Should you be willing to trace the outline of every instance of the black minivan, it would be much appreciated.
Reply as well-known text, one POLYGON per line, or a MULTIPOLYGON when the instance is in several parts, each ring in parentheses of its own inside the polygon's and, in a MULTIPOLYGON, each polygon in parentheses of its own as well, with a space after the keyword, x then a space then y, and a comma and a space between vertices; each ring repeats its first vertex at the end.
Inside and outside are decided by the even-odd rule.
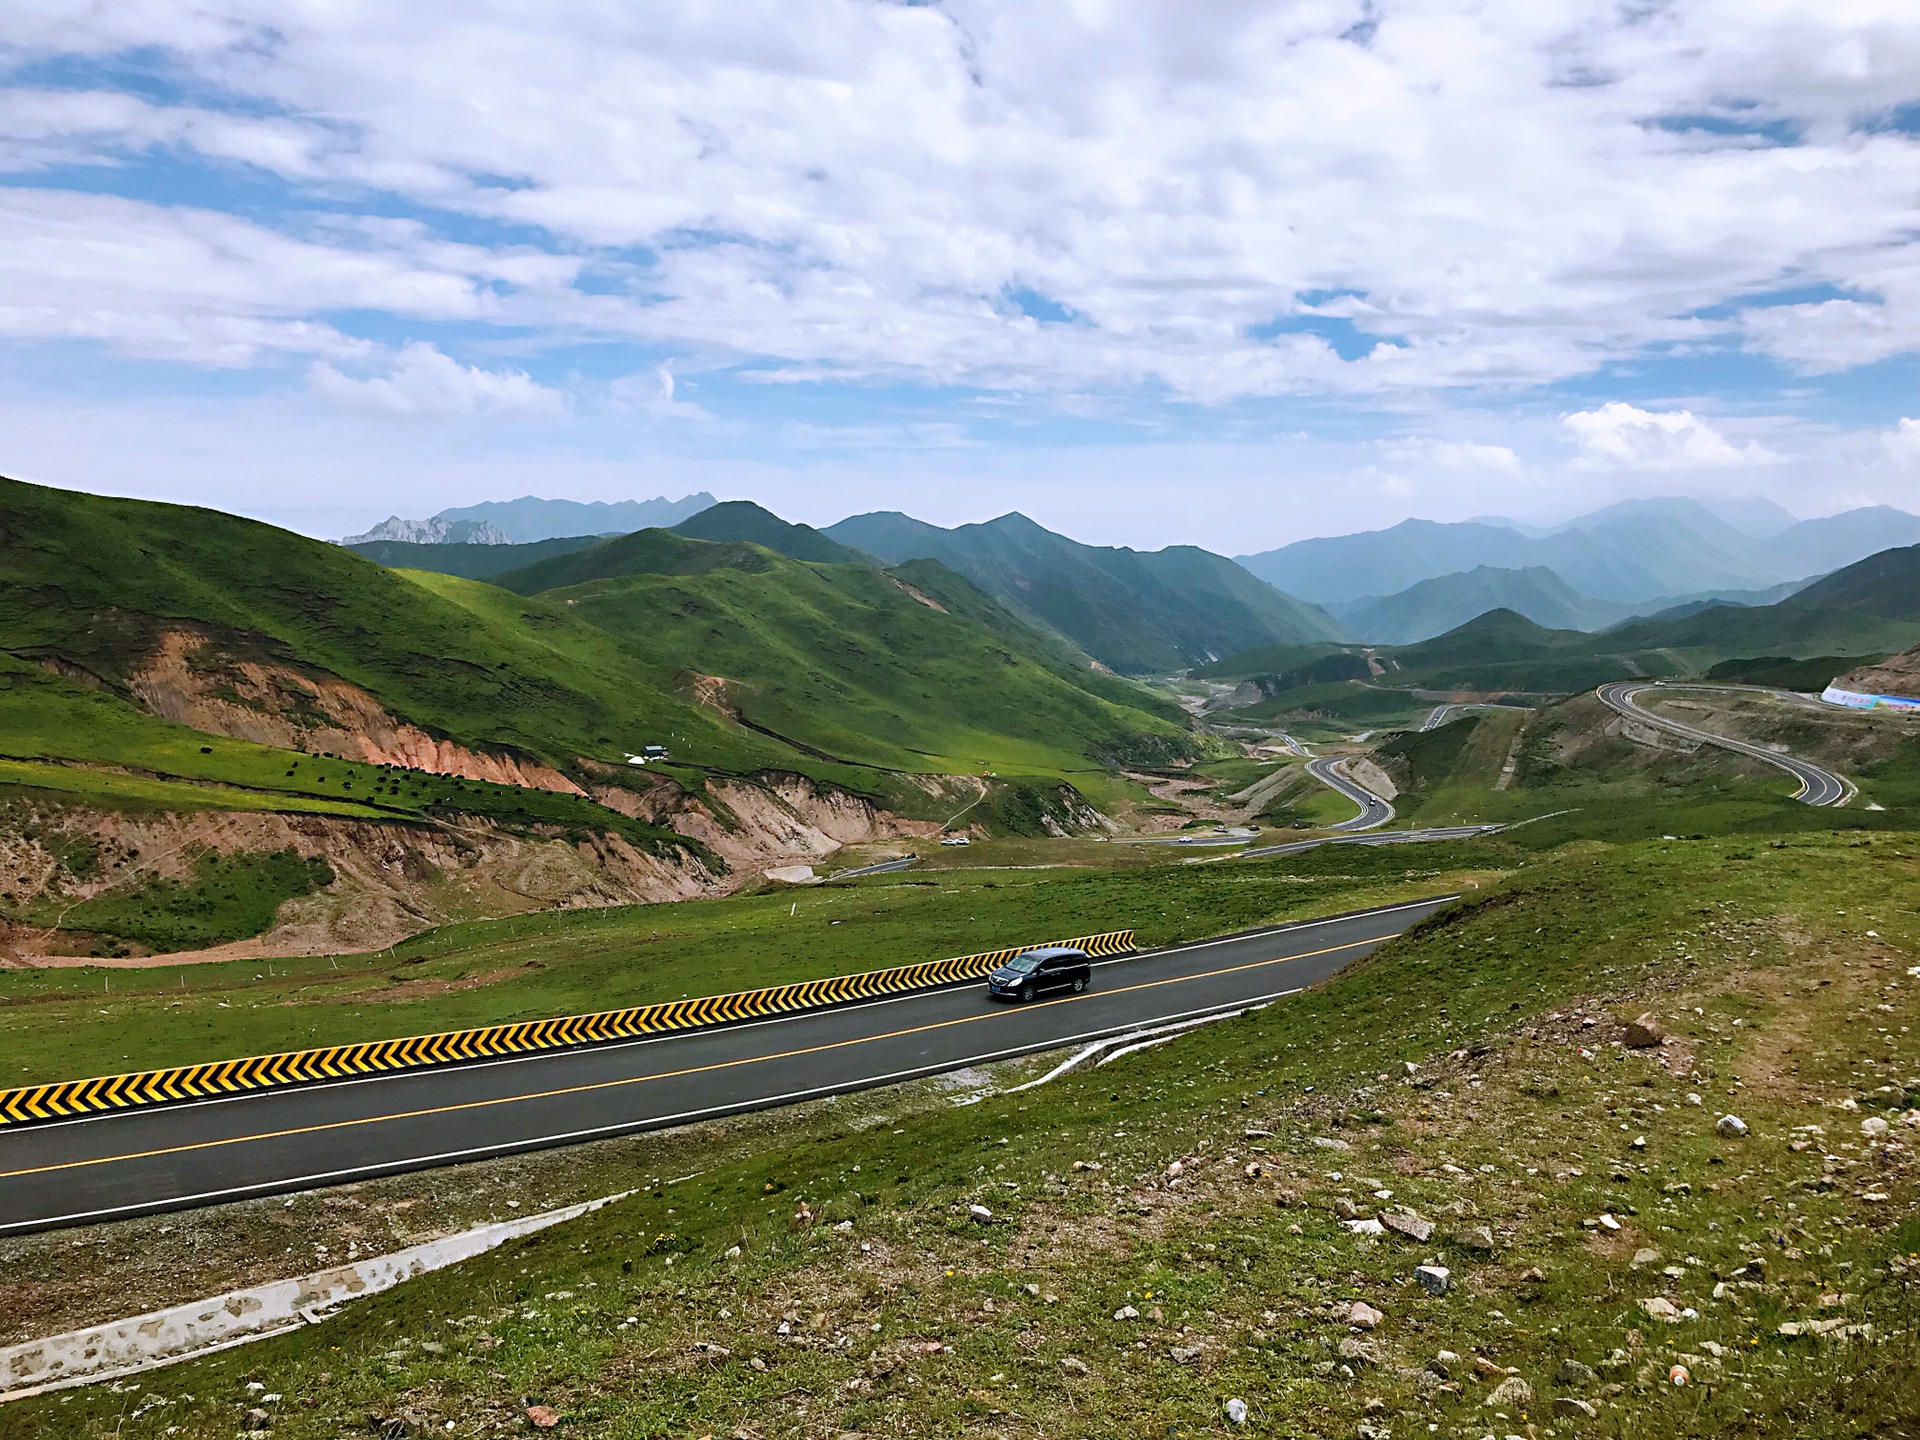
POLYGON ((994 998, 1009 998, 1027 1001, 1047 992, 1065 990, 1080 994, 1091 984, 1091 964, 1086 952, 1075 947, 1051 946, 1025 951, 991 972, 988 978, 988 992, 994 998))

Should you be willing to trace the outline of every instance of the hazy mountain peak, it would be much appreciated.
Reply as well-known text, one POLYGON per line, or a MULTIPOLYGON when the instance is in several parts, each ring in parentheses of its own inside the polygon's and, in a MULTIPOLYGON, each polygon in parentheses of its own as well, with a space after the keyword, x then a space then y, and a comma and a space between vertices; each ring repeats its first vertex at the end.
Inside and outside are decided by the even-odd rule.
MULTIPOLYGON (((598 501, 583 502, 567 499, 548 499, 529 495, 508 501, 489 501, 440 511, 435 520, 484 522, 493 525, 510 543, 526 543, 553 538, 631 533, 642 528, 671 526, 715 505, 715 498, 704 490, 672 501, 663 496, 648 500, 598 501)), ((380 539, 401 538, 394 536, 375 536, 380 539)))
POLYGON ((457 519, 437 516, 424 520, 405 519, 396 515, 390 517, 363 534, 347 537, 340 543, 350 545, 385 541, 412 544, 450 544, 503 545, 511 543, 508 536, 494 524, 483 520, 457 519))

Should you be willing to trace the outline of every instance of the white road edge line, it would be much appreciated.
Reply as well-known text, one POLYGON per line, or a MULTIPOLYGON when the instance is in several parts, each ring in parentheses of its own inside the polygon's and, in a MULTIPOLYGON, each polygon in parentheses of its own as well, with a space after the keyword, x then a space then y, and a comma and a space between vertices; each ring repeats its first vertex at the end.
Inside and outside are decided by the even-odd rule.
MULTIPOLYGON (((987 1092, 991 1094, 1013 1094, 1039 1087, 1072 1070, 1089 1058, 1126 1041, 1165 1034, 1165 1038, 1172 1039, 1204 1025, 1246 1014, 1245 1009, 1219 1013, 1149 1029, 1138 1030, 1097 1041, 1085 1047, 1040 1077, 1002 1091, 987 1092)), ((966 1103, 988 1097, 984 1094, 970 1099, 966 1103)))
MULTIPOLYGON (((1120 1025, 853 1080, 669 1115, 523 1139, 496 1146, 481 1146, 365 1166, 299 1176, 125 1206, 0 1224, 0 1235, 56 1228, 158 1211, 189 1208, 256 1194, 284 1193, 372 1177, 385 1172, 432 1168, 461 1161, 526 1152, 588 1140, 669 1127, 725 1115, 783 1106, 831 1094, 846 1093, 946 1073, 967 1067, 1128 1031, 1136 1022, 1120 1025)), ((1172 1020, 1214 1013, 1223 1008, 1244 1009, 1300 992, 1297 987, 1219 1006, 1199 1008, 1163 1019, 1172 1020)), ((1396 937, 1385 936, 1377 944, 1396 937)))
MULTIPOLYGON (((581 1046, 422 1069, 394 1071, 277 1089, 259 1090, 157 1106, 106 1112, 19 1127, 0 1127, 0 1139, 11 1133, 46 1132, 70 1126, 99 1123, 159 1112, 178 1113, 203 1107, 255 1101, 269 1096, 402 1081, 454 1070, 471 1071, 544 1061, 589 1051, 608 1052, 682 1040, 694 1036, 743 1031, 813 1019, 829 1013, 845 1013, 902 1003, 959 987, 947 984, 840 1006, 820 1007, 749 1022, 669 1032, 581 1046)), ((1363 910, 1355 913, 1282 924, 1271 928, 1094 961, 1093 969, 1179 954, 1286 933, 1448 903, 1461 897, 1457 892, 1446 895, 1363 910)))

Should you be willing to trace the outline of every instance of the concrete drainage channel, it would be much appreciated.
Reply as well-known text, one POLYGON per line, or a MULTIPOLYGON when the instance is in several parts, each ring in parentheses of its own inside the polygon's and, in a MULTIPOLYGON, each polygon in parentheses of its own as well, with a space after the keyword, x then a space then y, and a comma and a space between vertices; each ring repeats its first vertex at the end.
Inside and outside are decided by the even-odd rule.
POLYGON ((629 1192, 477 1228, 347 1265, 0 1349, 0 1403, 62 1389, 120 1378, 240 1345, 325 1319, 344 1302, 385 1291, 407 1280, 489 1251, 508 1241, 589 1213, 634 1193, 629 1192))

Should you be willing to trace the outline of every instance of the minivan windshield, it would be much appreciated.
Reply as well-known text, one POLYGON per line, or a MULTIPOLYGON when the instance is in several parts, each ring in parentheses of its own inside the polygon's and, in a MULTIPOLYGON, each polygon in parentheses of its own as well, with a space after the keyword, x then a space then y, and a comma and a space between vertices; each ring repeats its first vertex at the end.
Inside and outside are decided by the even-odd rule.
POLYGON ((1023 974, 1030 974, 1037 970, 1041 963, 1039 958, 1030 954, 1024 954, 1016 957, 1007 963, 1006 969, 1023 974))

